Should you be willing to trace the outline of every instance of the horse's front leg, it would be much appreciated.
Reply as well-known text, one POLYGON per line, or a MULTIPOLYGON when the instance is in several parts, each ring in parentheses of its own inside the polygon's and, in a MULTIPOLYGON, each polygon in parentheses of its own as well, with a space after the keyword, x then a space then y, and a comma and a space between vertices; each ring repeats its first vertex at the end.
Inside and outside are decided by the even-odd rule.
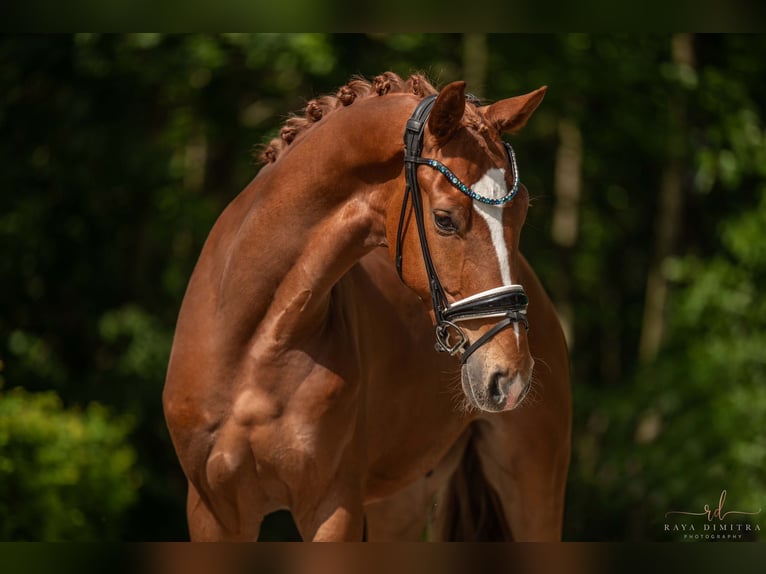
MULTIPOLYGON (((332 474, 319 473, 327 478, 323 479, 311 472, 299 489, 293 491, 292 513, 303 540, 311 540, 315 542, 361 542, 364 532, 364 499, 362 458, 358 447, 353 443, 335 460, 336 464, 332 474)), ((319 468, 327 464, 327 459, 317 460, 319 468)))
POLYGON ((280 470, 289 491, 289 506, 304 541, 359 541, 363 540, 364 520, 363 508, 367 451, 362 408, 360 404, 361 389, 355 374, 321 370, 306 379, 290 401, 300 407, 300 413, 296 418, 288 417, 288 426, 283 429, 283 436, 290 436, 292 454, 281 457, 283 466, 280 470))
POLYGON ((299 510, 296 514, 296 523, 304 540, 311 540, 316 542, 327 541, 341 541, 358 542, 363 540, 364 516, 361 492, 356 488, 336 485, 326 495, 315 508, 299 510))
POLYGON ((510 528, 513 539, 517 541, 557 541, 561 540, 566 481, 570 455, 570 418, 564 403, 552 407, 542 402, 532 402, 510 412, 490 415, 476 426, 475 444, 485 478, 498 495, 506 522, 510 528))

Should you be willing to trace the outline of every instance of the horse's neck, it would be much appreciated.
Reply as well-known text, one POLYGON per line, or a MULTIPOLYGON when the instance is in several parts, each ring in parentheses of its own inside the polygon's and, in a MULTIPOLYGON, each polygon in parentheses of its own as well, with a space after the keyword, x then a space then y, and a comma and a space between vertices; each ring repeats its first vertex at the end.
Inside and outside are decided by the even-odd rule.
POLYGON ((299 331, 307 332, 320 326, 326 315, 331 289, 353 264, 374 247, 386 244, 385 214, 392 195, 401 184, 401 129, 407 118, 407 103, 400 100, 382 115, 388 121, 375 123, 373 116, 365 116, 363 103, 340 110, 327 118, 327 125, 318 125, 293 143, 288 152, 260 175, 246 192, 250 205, 241 217, 239 228, 225 247, 225 264, 220 273, 219 308, 224 325, 238 324, 241 338, 253 337, 273 342, 299 331), (401 121, 391 119, 401 115, 401 121))

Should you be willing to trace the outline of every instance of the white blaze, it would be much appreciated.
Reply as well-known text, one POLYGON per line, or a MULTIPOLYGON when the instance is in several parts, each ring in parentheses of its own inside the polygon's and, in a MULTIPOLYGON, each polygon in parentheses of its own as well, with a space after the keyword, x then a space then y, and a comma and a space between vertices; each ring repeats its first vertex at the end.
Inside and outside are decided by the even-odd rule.
MULTIPOLYGON (((509 255, 503 229, 503 209, 505 204, 491 205, 474 200, 473 204, 475 209, 488 225, 492 242, 497 256, 502 281, 505 286, 512 284, 509 262, 509 255)), ((505 181, 505 173, 503 169, 491 168, 471 187, 479 195, 493 199, 498 199, 507 195, 508 191, 505 181)))
MULTIPOLYGON (((503 209, 506 204, 492 205, 474 200, 473 205, 477 212, 485 221, 489 229, 491 238, 497 257, 503 285, 512 285, 508 250, 503 229, 503 209)), ((508 195, 508 190, 505 181, 505 170, 496 168, 491 168, 471 187, 476 193, 487 198, 498 199, 508 195)), ((513 325, 517 340, 517 347, 519 343, 519 323, 514 323, 513 325)))

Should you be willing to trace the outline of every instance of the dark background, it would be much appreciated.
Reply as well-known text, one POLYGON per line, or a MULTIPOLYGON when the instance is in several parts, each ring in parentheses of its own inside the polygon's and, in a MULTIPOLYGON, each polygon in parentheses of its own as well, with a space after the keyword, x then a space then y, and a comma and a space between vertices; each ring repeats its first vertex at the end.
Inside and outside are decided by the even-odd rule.
MULTIPOLYGON (((465 78, 471 91, 489 102, 549 85, 547 97, 523 133, 513 138, 521 174, 533 198, 521 246, 554 299, 569 337, 573 370, 575 422, 565 530, 567 540, 679 540, 679 534, 665 531, 665 512, 717 506, 721 491, 727 489, 727 510, 758 511, 766 499, 766 240, 766 37, 758 35, 233 34, 227 35, 84 35, 0 36, 0 540, 169 540, 185 538, 184 483, 165 429, 160 398, 175 320, 191 269, 216 216, 259 170, 252 153, 275 135, 287 115, 358 74, 371 78, 384 71, 425 72, 436 85, 465 78)), ((265 525, 264 537, 287 536, 290 525, 284 514, 265 525)))

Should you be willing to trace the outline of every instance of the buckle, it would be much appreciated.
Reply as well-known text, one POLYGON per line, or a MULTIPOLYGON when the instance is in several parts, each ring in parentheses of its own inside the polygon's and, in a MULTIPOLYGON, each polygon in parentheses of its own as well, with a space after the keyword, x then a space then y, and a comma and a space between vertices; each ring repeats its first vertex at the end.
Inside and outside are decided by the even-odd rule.
POLYGON ((423 127, 424 122, 412 118, 407 121, 406 130, 412 132, 416 134, 420 134, 423 127))
POLYGON ((464 332, 456 324, 449 321, 443 321, 436 326, 436 336, 437 342, 434 349, 439 352, 446 352, 453 356, 462 350, 467 343, 467 339, 464 332), (453 342, 451 341, 453 336, 457 339, 453 342))

